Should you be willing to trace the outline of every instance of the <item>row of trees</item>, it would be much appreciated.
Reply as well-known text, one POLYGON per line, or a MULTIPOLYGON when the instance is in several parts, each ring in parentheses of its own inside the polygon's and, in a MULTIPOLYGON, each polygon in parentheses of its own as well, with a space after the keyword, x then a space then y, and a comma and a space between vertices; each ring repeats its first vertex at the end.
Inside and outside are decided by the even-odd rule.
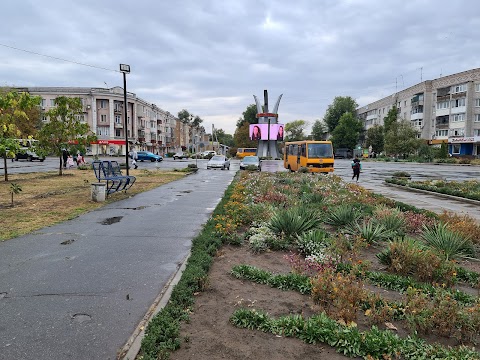
POLYGON ((4 179, 8 182, 8 158, 14 157, 21 147, 17 139, 24 139, 33 138, 37 139, 39 144, 35 151, 40 155, 52 154, 59 157, 59 175, 62 175, 62 150, 68 148, 75 147, 80 151, 85 151, 85 146, 96 140, 96 136, 92 133, 88 124, 80 121, 79 115, 82 115, 82 105, 79 98, 57 97, 55 101, 56 105, 44 114, 49 118, 49 122, 44 123, 40 120, 42 113, 40 109, 41 98, 27 93, 21 93, 3 88, 0 92, 0 155, 4 162, 4 179))

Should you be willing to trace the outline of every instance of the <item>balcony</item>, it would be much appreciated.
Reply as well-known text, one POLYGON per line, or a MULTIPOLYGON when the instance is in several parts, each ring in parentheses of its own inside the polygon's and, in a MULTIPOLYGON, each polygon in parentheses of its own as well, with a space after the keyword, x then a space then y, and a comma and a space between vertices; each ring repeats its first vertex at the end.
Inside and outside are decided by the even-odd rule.
POLYGON ((436 129, 440 130, 449 128, 449 117, 448 115, 446 116, 441 116, 436 118, 436 122, 435 123, 436 129))
POLYGON ((121 123, 115 123, 114 126, 116 128, 123 128, 123 124, 121 123))
POLYGON ((116 114, 120 114, 122 113, 122 109, 121 107, 118 107, 114 108, 114 113, 116 114))
POLYGON ((411 113, 410 120, 416 120, 423 119, 423 113, 419 113, 421 112, 412 114, 411 113))

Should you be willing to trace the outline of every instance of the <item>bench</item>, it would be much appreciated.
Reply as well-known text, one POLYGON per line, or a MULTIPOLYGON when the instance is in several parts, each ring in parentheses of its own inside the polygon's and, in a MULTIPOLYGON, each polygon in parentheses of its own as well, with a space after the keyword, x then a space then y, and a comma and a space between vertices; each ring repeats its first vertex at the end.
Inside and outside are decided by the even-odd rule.
POLYGON ((133 185, 136 180, 135 176, 127 176, 122 174, 120 167, 117 161, 97 161, 92 162, 92 166, 96 177, 99 182, 106 182, 106 195, 119 191, 126 191, 133 185))

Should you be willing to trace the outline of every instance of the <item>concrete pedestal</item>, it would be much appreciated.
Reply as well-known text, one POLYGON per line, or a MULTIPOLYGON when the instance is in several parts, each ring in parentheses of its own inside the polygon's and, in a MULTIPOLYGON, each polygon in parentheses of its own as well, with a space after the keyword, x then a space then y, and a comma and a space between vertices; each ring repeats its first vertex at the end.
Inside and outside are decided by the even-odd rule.
POLYGON ((92 201, 97 202, 103 202, 105 201, 106 189, 106 184, 104 183, 92 183, 91 186, 91 197, 92 201))

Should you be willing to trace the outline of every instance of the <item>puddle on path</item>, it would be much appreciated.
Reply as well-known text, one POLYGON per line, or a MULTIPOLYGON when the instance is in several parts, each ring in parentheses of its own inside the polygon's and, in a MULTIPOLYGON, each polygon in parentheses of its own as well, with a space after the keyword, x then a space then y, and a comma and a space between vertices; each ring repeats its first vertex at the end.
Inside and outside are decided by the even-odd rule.
POLYGON ((102 221, 101 224, 104 225, 109 225, 120 222, 123 217, 124 216, 117 216, 119 217, 114 217, 108 218, 102 221))
POLYGON ((74 239, 71 239, 64 241, 59 244, 63 245, 68 245, 72 244, 75 240, 74 239))

